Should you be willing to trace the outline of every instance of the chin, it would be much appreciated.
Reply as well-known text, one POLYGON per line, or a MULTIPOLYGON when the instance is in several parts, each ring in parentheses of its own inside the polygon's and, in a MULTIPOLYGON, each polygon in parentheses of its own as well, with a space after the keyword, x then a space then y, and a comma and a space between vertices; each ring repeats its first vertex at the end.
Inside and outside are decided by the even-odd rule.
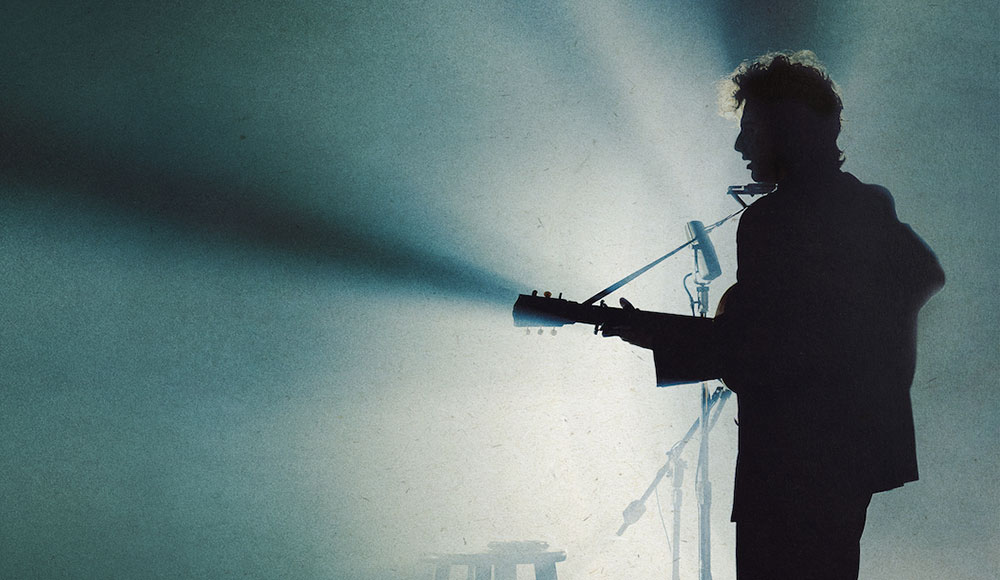
POLYGON ((770 172, 762 170, 759 168, 751 168, 751 179, 757 183, 765 183, 772 184, 777 182, 777 177, 774 172, 770 172))

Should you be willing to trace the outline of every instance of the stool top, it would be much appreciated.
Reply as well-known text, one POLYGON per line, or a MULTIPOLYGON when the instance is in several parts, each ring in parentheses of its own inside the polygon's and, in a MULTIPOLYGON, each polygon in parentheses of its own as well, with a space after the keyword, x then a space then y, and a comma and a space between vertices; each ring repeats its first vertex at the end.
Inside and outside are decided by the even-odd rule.
POLYGON ((429 556, 426 560, 440 564, 483 566, 497 566, 523 564, 552 564, 566 560, 566 555, 564 551, 522 551, 518 552, 455 553, 451 554, 438 554, 429 556))

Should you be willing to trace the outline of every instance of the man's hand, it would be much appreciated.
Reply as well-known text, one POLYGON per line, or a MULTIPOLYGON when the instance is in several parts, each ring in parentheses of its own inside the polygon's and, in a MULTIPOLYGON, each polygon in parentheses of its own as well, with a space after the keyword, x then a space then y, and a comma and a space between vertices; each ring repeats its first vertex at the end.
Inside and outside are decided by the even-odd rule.
MULTIPOLYGON (((645 324, 641 324, 641 316, 634 316, 632 324, 606 324, 601 327, 601 332, 603 337, 618 337, 631 344, 645 348, 652 349, 658 341, 659 332, 645 324)), ((633 305, 624 298, 620 298, 620 304, 623 309, 629 312, 640 312, 633 305)))

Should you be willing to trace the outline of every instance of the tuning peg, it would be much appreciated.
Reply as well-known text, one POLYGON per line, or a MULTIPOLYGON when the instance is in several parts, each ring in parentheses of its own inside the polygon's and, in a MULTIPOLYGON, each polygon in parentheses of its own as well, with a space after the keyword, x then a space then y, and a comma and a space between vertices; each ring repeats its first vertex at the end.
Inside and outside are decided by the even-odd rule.
POLYGON ((554 336, 557 334, 557 330, 554 328, 552 328, 550 332, 551 335, 554 336))
POLYGON ((545 291, 543 295, 544 295, 545 298, 551 298, 552 294, 550 291, 545 291))

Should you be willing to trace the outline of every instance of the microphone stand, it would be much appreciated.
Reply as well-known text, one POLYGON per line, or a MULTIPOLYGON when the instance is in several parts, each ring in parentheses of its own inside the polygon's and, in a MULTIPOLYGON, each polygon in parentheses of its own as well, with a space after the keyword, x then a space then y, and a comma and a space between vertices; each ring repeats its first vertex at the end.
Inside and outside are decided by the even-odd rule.
POLYGON ((698 496, 699 514, 699 546, 700 580, 711 580, 710 527, 711 492, 711 483, 709 479, 709 423, 710 399, 709 386, 707 382, 702 382, 700 445, 695 480, 696 492, 698 496))
MULTIPOLYGON (((683 448, 700 427, 700 441, 695 483, 699 509, 699 580, 711 580, 711 535, 710 522, 711 500, 711 483, 709 479, 709 433, 721 413, 722 407, 732 392, 721 385, 712 391, 707 380, 701 384, 701 412, 684 437, 667 452, 668 460, 660 469, 641 498, 630 503, 623 513, 623 523, 616 534, 621 536, 630 525, 636 523, 645 511, 645 502, 665 475, 672 475, 674 491, 674 540, 672 544, 672 572, 674 580, 679 580, 679 560, 680 510, 682 502, 682 483, 685 464, 680 458, 683 448), (714 415, 710 414, 715 403, 719 403, 714 415)), ((699 247, 695 243, 695 271, 684 278, 685 290, 688 277, 695 276, 697 301, 689 293, 692 315, 707 317, 709 302, 709 284, 711 280, 701 279, 697 254, 699 247)))
POLYGON ((675 443, 666 453, 667 459, 641 497, 629 504, 623 512, 623 523, 617 532, 618 537, 622 535, 629 526, 637 522, 645 512, 645 503, 665 476, 672 476, 674 495, 674 539, 672 543, 673 575, 674 580, 679 580, 680 514, 684 468, 686 464, 681 458, 684 448, 700 427, 704 438, 704 433, 715 425, 727 400, 732 392, 719 385, 708 398, 706 405, 709 410, 717 406, 714 413, 709 420, 706 412, 694 421, 682 439, 675 443))
MULTIPOLYGON (((698 500, 699 518, 699 561, 700 567, 699 580, 712 580, 711 569, 711 535, 710 518, 712 493, 709 475, 709 433, 711 426, 708 419, 712 404, 712 396, 708 382, 701 382, 701 421, 699 454, 695 475, 695 487, 698 500)), ((699 247, 695 244, 695 278, 697 301, 692 300, 691 307, 693 315, 697 304, 699 317, 707 317, 709 302, 709 280, 699 278, 699 262, 697 258, 699 247)))
MULTIPOLYGON (((696 489, 699 505, 699 542, 700 580, 711 580, 710 536, 711 483, 709 479, 709 431, 719 417, 723 405, 732 392, 723 385, 710 392, 709 382, 702 382, 701 413, 684 438, 668 451, 668 460, 661 468, 641 498, 630 503, 623 512, 624 522, 616 534, 621 536, 630 525, 636 523, 645 511, 645 502, 665 475, 672 474, 674 483, 674 511, 673 574, 674 580, 679 580, 679 517, 682 495, 681 486, 685 464, 679 458, 680 453, 699 425, 701 429, 699 456, 696 471, 696 489), (711 410, 717 401, 719 405, 710 421, 711 410)), ((699 263, 697 254, 700 249, 695 236, 685 243, 594 295, 583 303, 589 305, 605 297, 689 245, 694 248, 697 301, 689 294, 693 316, 696 302, 701 317, 707 316, 709 301, 709 281, 699 278, 699 263)), ((704 228, 705 235, 744 211, 748 206, 739 196, 765 195, 774 190, 775 184, 751 184, 744 186, 731 186, 726 193, 741 205, 741 209, 704 228)), ((686 279, 693 274, 689 274, 684 279, 686 291, 686 279)))

